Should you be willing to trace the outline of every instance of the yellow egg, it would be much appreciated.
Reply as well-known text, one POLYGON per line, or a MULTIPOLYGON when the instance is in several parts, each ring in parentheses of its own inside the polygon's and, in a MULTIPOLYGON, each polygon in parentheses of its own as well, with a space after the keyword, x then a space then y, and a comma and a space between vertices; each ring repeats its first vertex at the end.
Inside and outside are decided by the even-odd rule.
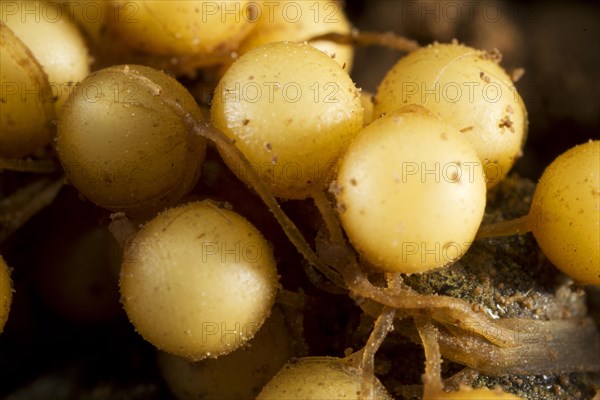
POLYGON ((536 188, 532 202, 530 219, 533 233, 544 253, 558 268, 578 282, 585 284, 600 285, 600 141, 591 141, 568 150, 552 162, 544 172, 536 188))
POLYGON ((0 84, 2 88, 0 101, 2 105, 0 109, 0 157, 13 158, 18 158, 31 155, 37 150, 42 148, 50 143, 54 134, 52 123, 55 119, 55 110, 52 100, 51 90, 47 75, 38 61, 20 39, 5 24, 0 24, 0 84))
POLYGON ((206 59, 209 65, 213 56, 224 56, 236 49, 240 42, 255 26, 250 11, 250 2, 245 0, 209 1, 188 0, 182 1, 124 0, 111 0, 114 10, 108 21, 108 29, 116 33, 118 40, 137 52, 174 57, 181 56, 188 56, 197 60, 206 59))
MULTIPOLYGON (((341 359, 330 357, 308 357, 293 361, 280 370, 276 376, 264 387, 256 399, 261 400, 311 400, 334 399, 359 399, 361 376, 360 371, 343 363, 341 359)), ((392 398, 380 382, 375 378, 375 387, 373 400, 391 400, 392 398)))
POLYGON ((145 66, 130 65, 111 67, 97 71, 89 76, 77 87, 65 106, 58 122, 56 148, 68 179, 86 198, 107 209, 128 212, 155 212, 173 204, 190 191, 197 181, 204 158, 206 140, 192 133, 184 120, 163 101, 166 97, 178 100, 182 107, 198 121, 202 120, 202 113, 188 91, 174 79, 162 72, 145 66))
POLYGON ((376 267, 391 272, 416 273, 447 265, 461 257, 468 249, 481 222, 486 202, 486 188, 481 164, 474 150, 456 129, 440 120, 421 107, 414 106, 392 113, 376 120, 364 129, 353 142, 341 161, 335 189, 341 221, 350 240, 360 254, 376 267))
MULTIPOLYGON (((352 28, 345 14, 343 6, 340 2, 332 0, 298 1, 290 0, 282 0, 284 1, 256 3, 256 27, 241 44, 237 51, 240 55, 253 48, 270 43, 284 41, 296 41, 301 42, 320 35, 331 33, 350 34, 352 28)), ((314 41, 309 44, 326 53, 347 70, 351 70, 353 59, 353 46, 340 44, 330 41, 314 41)))
POLYGON ((260 390, 283 366, 293 355, 293 339, 287 327, 283 312, 278 308, 273 306, 273 312, 258 332, 255 337, 244 346, 227 355, 212 359, 208 359, 197 362, 191 362, 185 359, 162 352, 159 353, 158 363, 162 375, 172 392, 178 400, 196 400, 200 398, 215 400, 246 399, 254 399, 260 390))
MULTIPOLYGON (((336 161, 363 124, 363 111, 360 100, 360 93, 346 72, 334 61, 324 53, 307 44, 292 42, 277 42, 253 49, 238 59, 229 69, 219 83, 215 92, 211 112, 211 118, 215 125, 234 141, 236 145, 250 162, 255 170, 267 183, 276 196, 291 199, 301 199, 310 195, 312 191, 324 189, 330 181, 336 161)), ((230 169, 242 180, 248 181, 247 166, 225 156, 225 161, 230 169)))
POLYGON ((12 284, 9 273, 7 265, 1 255, 0 257, 0 333, 2 332, 5 324, 8 318, 11 303, 12 299, 12 284))
POLYGON ((374 96, 373 94, 363 90, 361 93, 361 104, 364 110, 364 125, 368 125, 376 119, 376 115, 374 113, 374 96))
POLYGON ((104 0, 100 1, 94 0, 79 0, 75 2, 70 0, 57 0, 52 3, 59 4, 63 7, 64 12, 81 30, 88 42, 91 44, 92 48, 98 45, 105 37, 106 25, 108 20, 119 15, 123 11, 113 8, 111 2, 104 0))
POLYGON ((525 105, 508 75, 491 54, 462 45, 454 44, 433 44, 415 51, 402 58, 387 74, 378 89, 375 106, 375 114, 388 113, 408 104, 417 104, 422 105, 461 132, 471 142, 483 164, 488 187, 494 186, 507 175, 516 159, 520 157, 528 125, 525 105))
POLYGON ((228 354, 252 339, 270 313, 276 294, 278 277, 271 249, 258 230, 243 217, 232 211, 218 207, 209 200, 170 209, 150 221, 128 243, 121 272, 120 286, 123 305, 130 320, 140 334, 159 349, 192 360, 196 360, 228 354))
POLYGON ((2 20, 30 50, 47 74, 50 85, 51 92, 43 93, 44 96, 49 96, 55 104, 57 115, 61 111, 63 106, 76 83, 84 79, 89 73, 90 58, 83 38, 74 23, 69 20, 69 13, 59 7, 58 3, 39 1, 11 1, 11 6, 2 7, 2 20))

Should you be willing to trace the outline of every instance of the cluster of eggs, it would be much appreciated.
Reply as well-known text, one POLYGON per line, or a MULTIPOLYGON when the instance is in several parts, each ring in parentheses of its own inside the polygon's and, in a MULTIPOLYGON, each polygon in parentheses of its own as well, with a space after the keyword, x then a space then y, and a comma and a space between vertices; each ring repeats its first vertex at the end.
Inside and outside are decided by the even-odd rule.
MULTIPOLYGON (((329 189, 337 201, 337 212, 348 240, 374 270, 410 274, 441 268, 461 257, 475 238, 483 218, 487 190, 502 181, 520 155, 527 132, 527 111, 508 74, 499 65, 497 55, 456 43, 428 45, 403 57, 382 81, 371 104, 349 76, 352 59, 352 47, 325 41, 308 44, 302 41, 327 32, 350 33, 350 26, 336 1, 293 2, 300 16, 292 22, 280 12, 271 19, 261 3, 240 1, 226 15, 215 2, 195 1, 178 2, 110 1, 101 4, 108 17, 99 22, 76 18, 91 44, 120 39, 116 54, 135 54, 134 60, 146 65, 122 63, 89 73, 89 58, 84 39, 72 21, 32 23, 4 6, 1 28, 2 82, 40 88, 41 93, 54 93, 46 99, 4 94, 1 120, 0 157, 17 158, 30 156, 53 141, 67 180, 90 202, 145 223, 127 241, 124 253, 137 256, 124 259, 119 279, 123 306, 136 330, 157 348, 192 361, 233 357, 267 325, 279 286, 273 251, 259 230, 238 213, 209 200, 178 204, 197 183, 208 144, 195 127, 212 123, 243 155, 244 163, 219 146, 224 162, 238 178, 252 186, 250 166, 277 198, 302 200, 329 189), (209 112, 203 112, 187 89, 173 77, 153 67, 166 67, 175 73, 223 62, 234 50, 239 54, 222 65, 209 112), (328 22, 327 11, 334 10, 336 18, 328 22), (134 9, 136 23, 127 20, 134 9)), ((536 190, 527 224, 551 262, 581 283, 600 285, 599 264, 600 141, 591 141, 568 151, 547 168, 536 190)), ((286 366, 260 394, 260 399, 287 398, 356 397, 359 373, 338 359, 308 359, 286 366)), ((7 319, 12 287, 4 261, 0 263, 0 327, 7 319)), ((174 386, 187 384, 179 374, 164 373, 174 386)), ((15 2, 17 7, 44 6, 44 2, 15 2)), ((463 390, 461 396, 480 398, 488 394, 463 390)), ((165 354, 163 365, 183 368, 165 354)), ((377 398, 390 398, 383 387, 377 388, 377 398)), ((489 398, 514 398, 490 392, 489 398)))

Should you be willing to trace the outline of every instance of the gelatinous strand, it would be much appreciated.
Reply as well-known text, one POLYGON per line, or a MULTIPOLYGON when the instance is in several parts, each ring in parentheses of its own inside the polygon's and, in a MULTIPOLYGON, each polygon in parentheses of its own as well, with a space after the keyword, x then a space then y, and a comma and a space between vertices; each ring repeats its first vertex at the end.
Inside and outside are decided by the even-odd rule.
POLYGON ((278 221, 285 233, 298 251, 310 264, 316 267, 329 279, 342 287, 344 286, 338 273, 325 264, 321 262, 297 227, 282 210, 279 204, 267 185, 259 176, 243 153, 231 142, 231 140, 212 124, 203 122, 196 119, 177 102, 170 99, 165 99, 165 103, 169 105, 180 117, 196 134, 209 140, 215 144, 221 153, 233 160, 246 170, 247 183, 254 189, 261 198, 278 221))
POLYGON ((0 243, 22 226, 34 215, 52 202, 64 184, 64 178, 60 178, 56 180, 45 178, 34 182, 26 186, 21 188, 7 198, 0 200, 0 243))
POLYGON ((330 202, 324 192, 316 191, 311 194, 311 196, 321 215, 325 223, 332 242, 338 244, 344 244, 345 241, 342 230, 337 217, 334 212, 330 202))
POLYGON ((468 387, 459 387, 457 391, 445 392, 441 377, 441 370, 442 356, 439 345, 438 340, 439 333, 437 328, 432 322, 422 318, 415 318, 416 327, 424 348, 426 357, 425 368, 425 373, 423 377, 424 388, 423 393, 423 400, 467 399, 482 400, 492 399, 505 400, 519 400, 520 398, 503 392, 502 390, 491 391, 485 388, 481 389, 472 389, 468 387))
POLYGON ((128 240, 132 238, 135 234, 137 230, 134 225, 127 217, 124 213, 115 213, 111 215, 111 221, 108 227, 109 230, 119 245, 123 248, 127 245, 128 240))
POLYGON ((306 310, 309 304, 314 305, 315 301, 304 293, 295 292, 287 290, 283 288, 279 288, 276 297, 276 303, 294 308, 301 310, 306 310))
POLYGON ((374 286, 360 269, 359 265, 350 250, 344 246, 337 246, 333 244, 319 246, 320 254, 322 260, 335 268, 342 276, 346 285, 350 291, 351 295, 372 300, 382 305, 388 306, 406 312, 427 312, 435 319, 450 325, 456 325, 469 332, 482 336, 497 346, 506 347, 512 347, 516 346, 513 332, 496 324, 495 320, 484 314, 473 312, 471 304, 461 299, 446 296, 432 295, 422 295, 412 290, 397 286, 392 286, 384 288, 374 286))
MULTIPOLYGON (((307 263, 302 266, 304 271, 311 284, 316 288, 326 293, 347 295, 348 291, 343 282, 335 270, 330 270, 329 275, 326 275, 320 272, 320 269, 314 268, 311 264, 307 263), (333 278, 328 278, 330 275, 333 278)), ((324 264, 323 264, 326 268, 330 268, 324 264)))
POLYGON ((435 325, 429 321, 420 318, 416 318, 415 321, 417 329, 423 345, 426 360, 425 363, 425 372, 423 376, 424 392, 424 399, 430 398, 431 394, 442 391, 443 387, 441 376, 441 365, 442 361, 438 341, 438 331, 435 325))
MULTIPOLYGON (((488 335, 503 334, 500 330, 504 330, 513 336, 516 346, 510 347, 502 347, 493 344, 479 335, 467 330, 452 329, 451 325, 445 325, 450 331, 440 330, 438 338, 441 352, 445 358, 477 370, 484 374, 496 376, 507 375, 525 375, 558 374, 579 371, 600 371, 600 364, 597 355, 600 350, 600 337, 593 321, 589 318, 580 318, 546 321, 518 318, 496 319, 496 327, 488 327, 488 335), (527 362, 523 362, 525 354, 527 362), (539 345, 543 340, 544 346, 539 345)), ((415 342, 420 342, 417 333, 404 331, 402 333, 412 337, 415 342)))
POLYGON ((320 261, 318 257, 311 248, 298 228, 283 211, 269 188, 255 171, 250 163, 245 157, 243 153, 221 132, 211 124, 193 123, 194 130, 200 135, 212 141, 219 149, 222 154, 226 154, 231 158, 248 168, 247 173, 247 181, 257 193, 269 208, 280 224, 282 228, 290 240, 309 263, 317 268, 329 279, 333 282, 341 283, 339 274, 328 266, 320 261))
POLYGON ((462 300, 444 296, 425 296, 406 289, 389 288, 385 289, 374 287, 360 271, 355 263, 338 250, 337 255, 333 257, 341 261, 335 267, 343 275, 346 283, 354 295, 370 299, 382 304, 407 311, 411 310, 425 312, 448 328, 453 332, 440 337, 440 348, 444 356, 455 361, 491 374, 536 374, 562 372, 573 370, 593 371, 600 369, 600 362, 581 347, 581 343, 588 343, 588 348, 597 349, 600 338, 590 319, 577 319, 558 321, 542 321, 523 319, 504 319, 494 320, 484 314, 473 312, 471 305, 462 300), (538 333, 548 341, 548 346, 539 347, 536 341, 528 343, 524 342, 524 326, 538 333), (523 366, 522 359, 524 352, 533 356, 537 361, 523 366), (563 352, 566 345, 570 350, 563 352))
POLYGON ((57 163, 50 159, 20 159, 0 158, 0 172, 4 170, 8 170, 21 172, 42 173, 52 173, 56 172, 58 168, 57 163))
POLYGON ((396 35, 392 32, 380 33, 382 32, 376 32, 360 31, 355 29, 349 34, 329 33, 313 37, 308 41, 316 41, 327 40, 342 44, 351 44, 357 46, 379 46, 393 49, 405 52, 411 52, 421 48, 416 41, 396 35))
POLYGON ((558 373, 576 370, 593 371, 600 369, 600 364, 595 356, 600 338, 590 319, 577 319, 558 321, 541 321, 525 319, 506 319, 494 320, 486 315, 474 312, 470 304, 462 300, 444 296, 429 296, 417 294, 413 291, 396 287, 386 289, 373 286, 362 272, 345 247, 319 246, 323 260, 334 266, 342 275, 352 294, 417 316, 428 315, 451 331, 440 336, 440 348, 444 356, 455 361, 490 374, 531 374, 558 373), (538 333, 549 345, 540 347, 538 341, 526 342, 524 338, 533 332, 538 333), (538 361, 524 365, 521 358, 524 352, 538 361), (582 350, 581 343, 587 343, 592 352, 582 350))
POLYGON ((531 218, 529 214, 528 215, 511 220, 507 220, 489 224, 482 225, 478 231, 476 237, 479 239, 493 237, 511 236, 517 234, 522 234, 530 232, 532 230, 531 223, 531 218))
POLYGON ((461 370, 448 378, 444 380, 444 385, 447 389, 451 391, 457 391, 460 387, 465 385, 470 386, 480 374, 477 370, 467 367, 466 367, 461 370))
POLYGON ((370 400, 375 398, 376 392, 375 377, 374 373, 375 369, 375 354, 380 347, 387 336, 387 334, 393 330, 396 310, 388 307, 384 307, 376 321, 373 329, 362 352, 362 357, 359 370, 361 371, 361 379, 359 400, 370 400))

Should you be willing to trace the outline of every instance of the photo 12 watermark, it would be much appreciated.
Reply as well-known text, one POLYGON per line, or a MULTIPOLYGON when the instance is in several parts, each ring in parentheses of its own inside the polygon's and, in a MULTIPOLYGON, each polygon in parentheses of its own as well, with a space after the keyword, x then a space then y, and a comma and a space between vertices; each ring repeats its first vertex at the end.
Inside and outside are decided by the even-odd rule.
POLYGON ((518 91, 514 85, 504 85, 486 78, 484 74, 482 78, 483 82, 473 82, 469 81, 453 82, 447 82, 441 83, 437 81, 430 85, 424 82, 417 82, 403 81, 400 90, 401 94, 400 97, 403 103, 419 102, 422 103, 430 102, 441 103, 453 103, 464 102, 473 103, 482 101, 488 103, 495 103, 507 98, 512 98, 514 103, 519 103, 522 101, 518 91))
POLYGON ((42 82, 4 81, 0 83, 0 98, 3 103, 27 103, 31 102, 40 103, 65 103, 75 101, 87 103, 97 103, 102 101, 115 104, 119 103, 132 105, 141 103, 141 99, 144 95, 142 91, 151 91, 149 87, 145 86, 135 79, 125 81, 117 80, 100 84, 92 81, 74 82, 60 82, 50 81, 47 85, 42 82))
POLYGON ((223 343, 234 344, 232 343, 240 344, 245 343, 249 338, 253 337, 260 327, 260 323, 252 322, 241 323, 239 322, 223 322, 202 322, 201 327, 201 342, 204 343, 217 341, 223 343))
POLYGON ((0 14, 4 23, 10 20, 14 20, 24 23, 58 23, 62 21, 80 22, 92 24, 100 24, 105 22, 124 23, 139 23, 138 16, 140 9, 140 3, 135 1, 124 1, 112 3, 104 0, 90 1, 18 1, 2 0, 0 4, 0 14))
POLYGON ((428 162, 402 161, 393 173, 394 181, 405 184, 410 182, 431 183, 448 183, 452 184, 465 183, 472 183, 481 177, 486 181, 494 181, 503 175, 503 170, 501 165, 496 162, 461 161, 460 160, 448 162, 428 162))
POLYGON ((416 23, 424 25, 444 23, 456 24, 460 23, 473 24, 478 21, 482 21, 486 23, 495 24, 508 22, 515 23, 531 23, 536 21, 533 15, 524 8, 514 7, 510 7, 506 2, 498 1, 457 1, 435 0, 401 0, 396 3, 400 13, 399 20, 405 23, 416 23))
POLYGON ((442 243, 438 242, 429 243, 425 242, 407 241, 403 241, 399 246, 401 257, 401 261, 404 263, 412 262, 433 263, 436 265, 448 265, 458 260, 468 249, 473 242, 466 242, 460 243, 452 241, 442 243))
POLYGON ((259 243, 238 241, 234 242, 218 241, 207 241, 200 244, 201 255, 200 259, 203 263, 216 262, 224 264, 229 263, 257 263, 262 261, 266 257, 270 257, 271 254, 263 252, 261 245, 259 243))
POLYGON ((266 23, 274 23, 280 21, 291 24, 299 23, 303 21, 318 24, 336 24, 340 22, 340 16, 343 11, 341 3, 309 0, 297 0, 295 1, 208 1, 202 2, 201 11, 201 20, 205 23, 214 18, 220 18, 222 23, 233 21, 237 23, 244 21, 251 23, 259 21, 266 23))
POLYGON ((285 82, 274 81, 260 82, 232 82, 222 81, 217 86, 215 92, 215 96, 219 96, 221 102, 238 103, 256 103, 260 102, 296 104, 302 100, 326 104, 339 103, 341 92, 339 84, 335 82, 312 82, 312 83, 289 81, 285 82))

